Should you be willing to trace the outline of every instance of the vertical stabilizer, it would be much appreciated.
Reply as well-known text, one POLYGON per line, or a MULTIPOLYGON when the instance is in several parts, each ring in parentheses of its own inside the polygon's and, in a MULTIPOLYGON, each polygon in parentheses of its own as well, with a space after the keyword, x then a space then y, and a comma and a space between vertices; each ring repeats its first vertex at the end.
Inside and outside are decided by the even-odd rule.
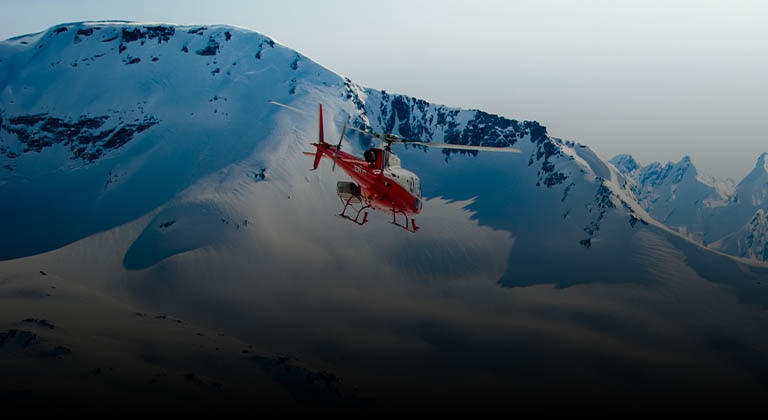
POLYGON ((323 103, 319 103, 319 123, 318 144, 315 145, 317 149, 314 160, 313 169, 317 169, 323 154, 323 149, 326 144, 324 140, 323 114, 322 104, 323 103))

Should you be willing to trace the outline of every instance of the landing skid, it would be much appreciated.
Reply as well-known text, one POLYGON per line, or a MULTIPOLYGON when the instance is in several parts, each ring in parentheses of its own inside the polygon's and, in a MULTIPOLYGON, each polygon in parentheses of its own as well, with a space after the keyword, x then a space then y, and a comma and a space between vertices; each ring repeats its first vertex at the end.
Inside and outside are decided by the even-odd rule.
MULTIPOLYGON (((370 205, 366 205, 356 210, 352 205, 352 199, 346 199, 343 211, 338 215, 361 226, 368 222, 368 213, 367 209, 371 207, 370 205), (351 206, 352 208, 352 212, 354 212, 354 217, 346 213, 351 206)), ((416 224, 415 220, 402 211, 392 211, 393 218, 391 223, 410 232, 414 233, 420 229, 416 224), (403 222, 399 221, 397 215, 402 214, 403 222)))
POLYGON ((358 185, 351 182, 339 181, 337 184, 337 193, 339 197, 344 205, 343 209, 339 216, 347 219, 359 225, 365 224, 368 220, 368 212, 365 210, 371 207, 370 205, 363 205, 362 196, 358 185), (346 213, 351 206, 353 212, 356 212, 354 218, 346 213), (355 205, 359 205, 362 206, 358 209, 355 205))
POLYGON ((394 207, 392 211, 393 219, 392 224, 402 228, 410 232, 415 233, 420 228, 416 224, 414 219, 409 217, 406 213, 400 210, 395 210, 394 207), (404 219, 404 223, 399 223, 397 219, 397 214, 402 214, 404 219))
MULTIPOLYGON (((354 218, 351 216, 346 214, 347 209, 350 207, 355 197, 351 197, 346 200, 343 209, 339 216, 351 221, 359 225, 364 225, 368 220, 368 212, 364 211, 372 206, 366 205, 356 210, 354 218), (362 219, 360 218, 362 214, 362 219)), ((352 210, 354 213, 355 209, 353 206, 352 210)), ((361 202, 358 198, 357 202, 361 202)))

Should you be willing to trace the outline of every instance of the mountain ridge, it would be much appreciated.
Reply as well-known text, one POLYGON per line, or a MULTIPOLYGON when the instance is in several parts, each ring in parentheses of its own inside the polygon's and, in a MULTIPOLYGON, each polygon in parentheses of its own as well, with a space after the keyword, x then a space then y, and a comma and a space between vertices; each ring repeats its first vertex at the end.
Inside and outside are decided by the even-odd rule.
POLYGON ((768 244, 759 221, 768 203, 768 171, 766 167, 766 153, 762 153, 758 158, 754 169, 737 184, 731 181, 719 181, 698 173, 689 156, 685 156, 677 163, 669 162, 664 165, 656 162, 641 167, 630 155, 617 155, 609 161, 621 172, 630 179, 632 190, 643 208, 659 220, 704 245, 737 257, 765 261, 768 244))

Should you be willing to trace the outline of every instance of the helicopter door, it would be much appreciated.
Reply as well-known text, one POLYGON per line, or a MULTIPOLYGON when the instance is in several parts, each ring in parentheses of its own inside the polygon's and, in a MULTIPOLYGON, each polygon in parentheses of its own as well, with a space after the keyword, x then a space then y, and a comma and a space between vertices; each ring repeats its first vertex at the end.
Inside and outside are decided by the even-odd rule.
POLYGON ((379 158, 377 162, 378 166, 377 167, 382 170, 388 166, 389 162, 389 153, 383 150, 378 150, 379 154, 378 156, 379 158))

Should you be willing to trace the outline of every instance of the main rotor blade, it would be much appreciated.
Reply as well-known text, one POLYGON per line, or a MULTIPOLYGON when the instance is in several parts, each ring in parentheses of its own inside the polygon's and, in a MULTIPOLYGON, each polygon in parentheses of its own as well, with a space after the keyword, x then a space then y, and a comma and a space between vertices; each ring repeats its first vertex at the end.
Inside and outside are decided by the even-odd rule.
POLYGON ((309 113, 300 109, 272 100, 268 100, 268 104, 269 103, 297 112, 302 114, 309 115, 309 113))
POLYGON ((446 143, 423 142, 419 141, 402 140, 394 142, 409 144, 413 144, 431 147, 436 147, 448 149, 471 150, 499 152, 520 153, 520 149, 500 146, 487 146, 465 145, 446 143))
POLYGON ((332 168, 332 172, 335 171, 336 164, 338 155, 338 151, 340 150, 343 138, 344 138, 344 134, 347 128, 347 122, 345 122, 342 130, 340 138, 335 150, 333 164, 332 168))
POLYGON ((437 147, 449 149, 470 150, 500 152, 519 153, 520 149, 500 146, 481 146, 444 143, 427 142, 405 139, 393 134, 381 134, 369 131, 358 129, 354 127, 349 128, 364 134, 390 142, 408 144, 420 145, 430 147, 437 147))

